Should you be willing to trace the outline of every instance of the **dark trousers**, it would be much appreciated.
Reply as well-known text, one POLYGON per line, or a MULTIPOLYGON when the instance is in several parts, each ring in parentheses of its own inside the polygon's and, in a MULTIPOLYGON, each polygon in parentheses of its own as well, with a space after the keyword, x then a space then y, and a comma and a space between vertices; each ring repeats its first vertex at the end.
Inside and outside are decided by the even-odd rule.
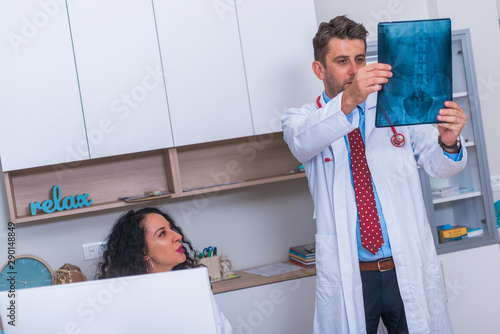
POLYGON ((380 318, 382 318, 384 325, 387 329, 389 334, 403 334, 408 332, 404 308, 397 282, 396 271, 394 269, 383 272, 377 271, 361 271, 361 275, 365 310, 366 324, 367 334, 376 334, 380 318))

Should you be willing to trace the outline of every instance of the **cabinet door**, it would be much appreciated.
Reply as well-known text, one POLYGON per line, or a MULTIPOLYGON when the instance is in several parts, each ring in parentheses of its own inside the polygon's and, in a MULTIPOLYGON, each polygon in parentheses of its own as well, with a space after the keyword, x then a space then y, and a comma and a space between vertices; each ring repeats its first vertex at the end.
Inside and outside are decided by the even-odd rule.
POLYGON ((154 3, 161 54, 165 71, 165 78, 175 146, 253 135, 253 131, 236 16, 234 9, 221 14, 218 2, 199 0, 183 1, 155 0, 154 3))
POLYGON ((498 333, 498 310, 500 310, 500 291, 497 286, 500 279, 500 252, 497 244, 447 254, 439 255, 444 283, 445 293, 448 310, 454 329, 454 334, 477 333, 498 333))
POLYGON ((313 329, 316 280, 315 276, 296 279, 223 293, 219 293, 214 296, 219 306, 221 311, 232 325, 234 333, 311 333, 313 329))
POLYGON ((247 78, 250 101, 255 132, 257 134, 281 131, 281 115, 286 108, 293 107, 299 107, 314 100, 323 90, 322 82, 314 75, 311 65, 314 59, 313 54, 312 39, 316 32, 317 26, 313 0, 254 0, 252 1, 236 1, 237 11, 247 78))
POLYGON ((84 126, 69 26, 65 5, 61 5, 59 1, 43 2, 32 0, 9 0, 2 2, 0 13, 0 103, 0 148, 3 171, 76 161, 88 158, 87 141, 84 126))
POLYGON ((486 152, 484 146, 484 142, 480 109, 473 63, 473 58, 468 30, 462 30, 453 32, 452 50, 453 76, 453 100, 461 106, 467 116, 467 120, 461 134, 464 139, 463 149, 467 150, 468 156, 467 164, 463 171, 448 179, 438 179, 422 173, 423 187, 426 194, 428 213, 433 231, 437 250, 440 254, 474 247, 497 243, 498 237, 495 217, 492 204, 493 204, 486 152), (451 231, 445 232, 448 227, 466 228, 465 234, 445 239, 445 233, 451 234, 451 231))
POLYGON ((152 3, 148 0, 68 0, 68 9, 75 51, 75 55, 78 72, 91 158, 115 155, 171 147, 173 142, 155 25, 152 3))

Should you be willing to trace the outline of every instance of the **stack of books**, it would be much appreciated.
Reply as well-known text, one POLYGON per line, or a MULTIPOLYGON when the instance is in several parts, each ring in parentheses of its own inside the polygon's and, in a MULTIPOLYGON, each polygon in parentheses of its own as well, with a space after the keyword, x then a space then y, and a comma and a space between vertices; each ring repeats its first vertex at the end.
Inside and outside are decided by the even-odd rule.
POLYGON ((315 259, 315 243, 310 244, 295 246, 290 248, 289 252, 289 256, 290 262, 307 268, 314 267, 316 262, 315 259))

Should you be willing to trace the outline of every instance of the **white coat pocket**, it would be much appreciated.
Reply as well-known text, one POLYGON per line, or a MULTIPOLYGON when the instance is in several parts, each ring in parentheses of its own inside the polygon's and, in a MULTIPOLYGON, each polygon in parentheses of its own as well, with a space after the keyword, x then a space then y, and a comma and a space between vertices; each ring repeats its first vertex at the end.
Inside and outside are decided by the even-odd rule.
POLYGON ((317 281, 318 285, 333 286, 341 287, 341 280, 338 255, 338 245, 337 236, 332 234, 316 234, 316 259, 317 281))
POLYGON ((317 279, 316 302, 316 307, 314 325, 314 333, 348 333, 348 329, 343 298, 338 253, 338 245, 337 236, 332 234, 316 234, 316 261, 317 279))

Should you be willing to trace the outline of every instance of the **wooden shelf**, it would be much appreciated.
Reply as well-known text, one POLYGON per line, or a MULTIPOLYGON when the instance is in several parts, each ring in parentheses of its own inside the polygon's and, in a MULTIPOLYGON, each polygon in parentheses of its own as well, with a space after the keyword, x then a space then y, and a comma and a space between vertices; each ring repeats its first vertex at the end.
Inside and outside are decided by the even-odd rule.
POLYGON ((169 191, 173 198, 179 198, 305 177, 305 173, 298 173, 297 168, 299 163, 290 152, 280 132, 261 136, 246 137, 209 143, 89 160, 65 164, 12 171, 4 174, 11 218, 14 223, 23 223, 129 206, 142 204, 155 205, 160 201, 168 201, 169 199, 150 199, 144 202, 127 203, 119 198, 140 195, 153 190, 169 191), (30 203, 52 199, 52 189, 57 184, 61 190, 61 197, 89 194, 88 198, 93 200, 92 206, 49 213, 40 212, 32 217, 29 207, 30 203))
POLYGON ((168 189, 167 177, 165 172, 164 157, 162 151, 153 151, 134 154, 91 160, 87 160, 76 163, 41 167, 4 173, 12 221, 18 223, 65 216, 125 206, 128 204, 118 198, 139 194, 156 189, 168 189), (28 205, 33 202, 42 202, 48 199, 52 199, 52 189, 54 185, 59 185, 61 192, 61 198, 81 194, 88 194, 93 203, 88 207, 51 213, 40 212, 32 217, 28 205))
POLYGON ((229 189, 240 187, 243 183, 266 179, 272 183, 274 177, 281 177, 290 171, 296 171, 299 164, 290 152, 280 133, 273 133, 259 139, 259 136, 228 140, 204 144, 181 147, 177 149, 177 157, 179 165, 181 187, 184 192, 190 193, 190 189, 200 189, 223 185, 229 189))
MULTIPOLYGON (((268 277, 244 272, 249 269, 234 272, 236 274, 242 277, 212 283, 213 291, 214 294, 226 292, 269 284, 300 278, 312 276, 316 275, 316 267, 311 267, 289 272, 282 274, 268 277)), ((285 263, 291 264, 289 261, 285 263)))

